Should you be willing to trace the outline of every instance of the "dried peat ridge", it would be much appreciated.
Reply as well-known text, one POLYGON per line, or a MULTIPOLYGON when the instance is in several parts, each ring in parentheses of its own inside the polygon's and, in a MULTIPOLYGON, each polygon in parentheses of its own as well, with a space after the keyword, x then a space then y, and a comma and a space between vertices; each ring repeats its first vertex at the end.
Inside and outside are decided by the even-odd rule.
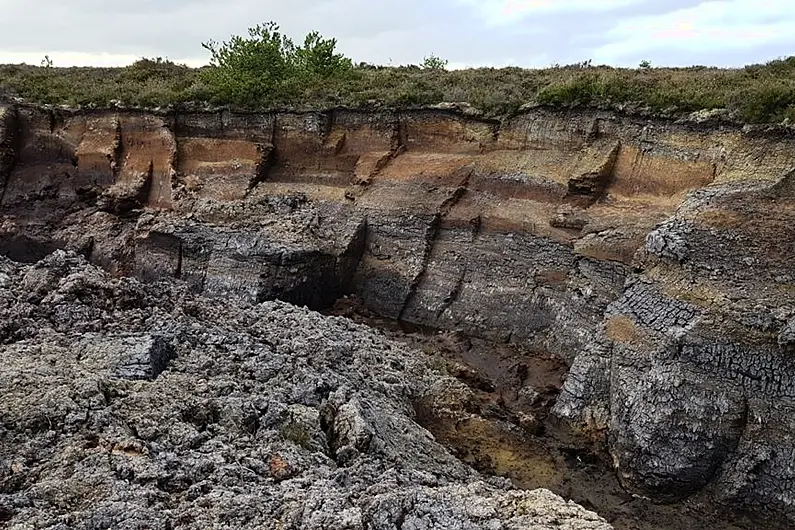
POLYGON ((795 522, 795 271, 795 137, 788 129, 748 127, 713 121, 651 119, 596 110, 533 109, 502 120, 483 119, 455 106, 375 111, 337 109, 313 112, 64 111, 10 103, 0 107, 0 248, 11 261, 0 270, 4 387, 19 389, 0 403, 0 517, 14 523, 118 525, 124 512, 178 527, 264 525, 304 528, 421 528, 423 517, 437 527, 530 528, 607 528, 598 519, 543 493, 507 493, 500 482, 474 484, 475 476, 412 421, 418 401, 425 416, 468 413, 466 384, 428 371, 417 352, 386 343, 373 332, 280 303, 252 304, 275 300, 324 310, 345 294, 356 294, 368 311, 385 318, 550 353, 569 369, 561 393, 546 401, 528 373, 519 376, 509 404, 522 419, 545 410, 547 425, 607 447, 623 487, 637 495, 675 503, 693 495, 772 519, 783 528, 795 522), (115 278, 132 276, 144 281, 113 279, 57 248, 74 251, 115 278), (238 505, 247 507, 245 522, 228 519, 238 505), (253 499, 275 498, 272 510, 253 499), (99 391, 77 387, 89 379, 99 391))

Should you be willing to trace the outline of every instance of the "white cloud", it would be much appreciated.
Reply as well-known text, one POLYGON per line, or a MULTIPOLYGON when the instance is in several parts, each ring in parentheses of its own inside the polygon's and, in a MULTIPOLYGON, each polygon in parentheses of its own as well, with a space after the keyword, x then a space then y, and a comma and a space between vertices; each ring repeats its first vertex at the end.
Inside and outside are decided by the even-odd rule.
POLYGON ((511 0, 459 0, 464 4, 474 8, 479 15, 487 22, 494 25, 514 23, 536 15, 546 15, 556 13, 566 13, 583 12, 594 13, 608 11, 618 8, 644 3, 642 0, 511 0))
POLYGON ((782 55, 793 51, 791 44, 795 33, 795 13, 790 2, 778 0, 770 1, 722 0, 705 2, 697 6, 657 16, 641 16, 619 20, 614 28, 606 34, 607 43, 595 49, 593 57, 597 62, 610 64, 625 63, 630 59, 642 58, 651 53, 661 57, 671 53, 683 58, 685 64, 702 63, 697 59, 715 52, 726 53, 764 47, 777 43, 781 44, 782 55))
POLYGON ((101 0, 0 0, 0 63, 17 62, 39 64, 46 53, 58 65, 126 65, 143 56, 167 58, 192 65, 204 64, 208 58, 200 43, 209 39, 224 40, 233 34, 243 34, 249 26, 272 19, 280 23, 284 31, 299 41, 311 29, 338 40, 340 50, 357 61, 396 65, 420 62, 431 53, 449 60, 451 67, 516 65, 538 67, 593 59, 597 63, 636 66, 641 59, 649 59, 656 65, 691 64, 741 65, 795 53, 795 13, 789 0, 404 0, 398 9, 385 9, 383 3, 366 0, 143 0, 131 4, 101 0))
MULTIPOLYGON (((140 59, 142 56, 125 54, 71 52, 67 51, 41 52, 17 52, 0 50, 0 64, 20 64, 39 65, 43 64, 46 56, 52 61, 52 65, 57 67, 66 66, 93 66, 104 67, 127 66, 140 59)), ((199 59, 173 60, 178 63, 194 67, 201 66, 207 62, 199 59)))

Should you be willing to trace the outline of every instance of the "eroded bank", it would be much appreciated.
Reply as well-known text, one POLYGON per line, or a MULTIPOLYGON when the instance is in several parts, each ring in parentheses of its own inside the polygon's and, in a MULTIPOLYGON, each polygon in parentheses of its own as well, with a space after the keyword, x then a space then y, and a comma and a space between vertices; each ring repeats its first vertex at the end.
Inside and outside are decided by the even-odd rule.
POLYGON ((663 121, 601 112, 534 109, 503 121, 486 120, 449 108, 368 112, 342 109, 307 113, 152 113, 125 111, 70 112, 7 104, 0 108, 2 252, 16 259, 33 262, 56 248, 74 248, 115 274, 152 279, 171 276, 187 281, 196 292, 246 303, 276 299, 323 308, 345 293, 356 293, 370 310, 392 319, 550 351, 572 367, 552 413, 575 432, 603 435, 624 486, 637 493, 669 501, 703 490, 719 501, 794 519, 792 458, 793 451, 793 292, 793 136, 785 130, 744 129, 731 124, 663 121))

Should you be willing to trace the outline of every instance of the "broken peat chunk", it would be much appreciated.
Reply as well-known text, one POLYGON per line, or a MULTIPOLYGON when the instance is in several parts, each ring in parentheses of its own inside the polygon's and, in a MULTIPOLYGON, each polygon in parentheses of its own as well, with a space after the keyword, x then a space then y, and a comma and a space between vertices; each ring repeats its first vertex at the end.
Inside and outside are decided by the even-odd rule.
POLYGON ((120 342, 119 359, 114 372, 115 376, 123 379, 134 380, 154 380, 167 368, 169 363, 174 357, 173 349, 163 336, 147 335, 124 338, 120 342))

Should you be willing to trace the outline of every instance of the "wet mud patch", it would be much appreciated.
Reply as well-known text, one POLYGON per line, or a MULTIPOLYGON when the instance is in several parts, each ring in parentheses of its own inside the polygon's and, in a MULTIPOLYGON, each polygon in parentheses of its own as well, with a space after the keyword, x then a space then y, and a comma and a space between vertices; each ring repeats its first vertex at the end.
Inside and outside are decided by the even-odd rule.
POLYGON ((561 483, 564 479, 562 469, 540 443, 535 443, 531 436, 515 425, 504 421, 485 418, 476 414, 471 414, 466 417, 458 417, 448 411, 435 409, 428 403, 416 403, 417 421, 431 432, 438 441, 451 449, 458 458, 484 473, 509 478, 516 483, 523 482, 522 487, 528 489, 543 487, 551 483, 561 483))

